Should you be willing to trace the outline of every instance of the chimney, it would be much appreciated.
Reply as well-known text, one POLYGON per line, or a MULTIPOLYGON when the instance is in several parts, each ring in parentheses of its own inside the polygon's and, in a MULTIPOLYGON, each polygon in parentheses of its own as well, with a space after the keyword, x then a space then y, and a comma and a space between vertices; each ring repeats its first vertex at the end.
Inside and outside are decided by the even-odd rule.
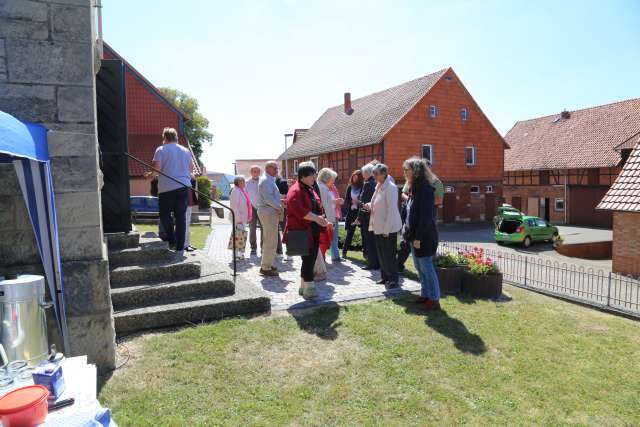
POLYGON ((565 110, 561 112, 561 117, 564 119, 569 119, 571 115, 569 111, 565 110))
POLYGON ((351 105, 351 95, 349 92, 345 92, 344 95, 344 110, 345 114, 350 115, 352 114, 354 110, 353 109, 351 105))

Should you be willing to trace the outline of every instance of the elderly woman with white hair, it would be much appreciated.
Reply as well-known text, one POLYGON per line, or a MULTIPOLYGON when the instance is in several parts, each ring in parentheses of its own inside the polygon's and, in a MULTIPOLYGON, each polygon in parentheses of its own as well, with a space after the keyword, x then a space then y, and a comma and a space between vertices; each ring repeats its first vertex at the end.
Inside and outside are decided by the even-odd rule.
POLYGON ((331 189, 337 177, 337 173, 333 170, 329 168, 322 168, 317 175, 317 181, 320 193, 321 202, 327 219, 333 226, 333 232, 332 239, 330 243, 332 261, 337 262, 341 261, 338 244, 338 225, 337 208, 343 201, 341 198, 337 198, 331 189))
POLYGON ((385 164, 379 163, 373 168, 373 175, 377 183, 373 196, 369 205, 370 213, 369 230, 375 235, 375 244, 381 271, 381 279, 377 284, 384 284, 387 289, 398 287, 398 268, 396 259, 397 245, 397 233, 402 229, 402 223, 398 206, 398 189, 388 172, 388 168, 385 164))
MULTIPOLYGON (((250 197, 246 189, 246 184, 245 177, 241 175, 237 175, 234 179, 234 187, 231 191, 229 198, 230 200, 230 208, 233 210, 235 219, 234 225, 236 230, 236 252, 234 256, 239 259, 243 259, 246 246, 247 228, 252 219, 253 211, 250 197)), ((229 242, 228 248, 233 251, 233 233, 229 242)), ((229 219, 233 221, 234 218, 229 219)))

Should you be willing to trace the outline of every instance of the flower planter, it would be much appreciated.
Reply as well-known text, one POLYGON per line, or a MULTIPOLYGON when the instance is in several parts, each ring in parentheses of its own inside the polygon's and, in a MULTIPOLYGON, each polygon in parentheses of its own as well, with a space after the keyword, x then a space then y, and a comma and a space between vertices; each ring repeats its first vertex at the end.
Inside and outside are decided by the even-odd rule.
POLYGON ((462 280, 464 272, 464 269, 459 267, 444 268, 442 267, 436 267, 436 271, 438 278, 440 286, 440 290, 442 294, 456 294, 460 293, 462 286, 462 280))
POLYGON ((502 292, 502 284, 503 278, 502 273, 495 273, 483 275, 475 275, 468 272, 463 272, 462 287, 463 292, 477 298, 486 298, 495 299, 499 298, 502 292))

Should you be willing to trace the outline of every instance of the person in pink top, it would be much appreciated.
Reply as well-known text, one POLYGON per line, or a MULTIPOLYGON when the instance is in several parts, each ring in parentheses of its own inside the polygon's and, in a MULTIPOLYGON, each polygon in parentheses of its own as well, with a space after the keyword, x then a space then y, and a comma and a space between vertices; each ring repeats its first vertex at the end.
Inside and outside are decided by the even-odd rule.
MULTIPOLYGON (((248 226, 251 222, 253 211, 250 197, 245 187, 246 182, 244 176, 239 175, 234 178, 234 187, 230 194, 230 206, 235 215, 236 243, 236 253, 233 255, 238 259, 244 259, 245 249, 246 249, 247 231, 248 226)), ((228 248, 233 250, 233 233, 230 237, 228 248)))

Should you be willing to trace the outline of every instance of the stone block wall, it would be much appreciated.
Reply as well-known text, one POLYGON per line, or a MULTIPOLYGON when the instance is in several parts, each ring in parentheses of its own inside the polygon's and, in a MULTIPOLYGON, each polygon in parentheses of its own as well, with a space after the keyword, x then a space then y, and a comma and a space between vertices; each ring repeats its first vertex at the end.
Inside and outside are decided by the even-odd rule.
MULTIPOLYGON (((96 67, 94 41, 94 13, 91 0, 0 0, 0 109, 20 119, 41 123, 49 129, 49 152, 51 157, 59 227, 71 348, 65 351, 71 355, 87 354, 90 360, 104 369, 115 365, 115 334, 113 325, 106 246, 103 240, 100 193, 102 178, 98 163, 98 149, 96 119, 95 80, 96 67)), ((4 164, 0 169, 0 243, 0 275, 9 272, 27 273, 41 271, 35 240, 13 167, 4 164)), ((51 340, 58 341, 54 330, 51 340)))

